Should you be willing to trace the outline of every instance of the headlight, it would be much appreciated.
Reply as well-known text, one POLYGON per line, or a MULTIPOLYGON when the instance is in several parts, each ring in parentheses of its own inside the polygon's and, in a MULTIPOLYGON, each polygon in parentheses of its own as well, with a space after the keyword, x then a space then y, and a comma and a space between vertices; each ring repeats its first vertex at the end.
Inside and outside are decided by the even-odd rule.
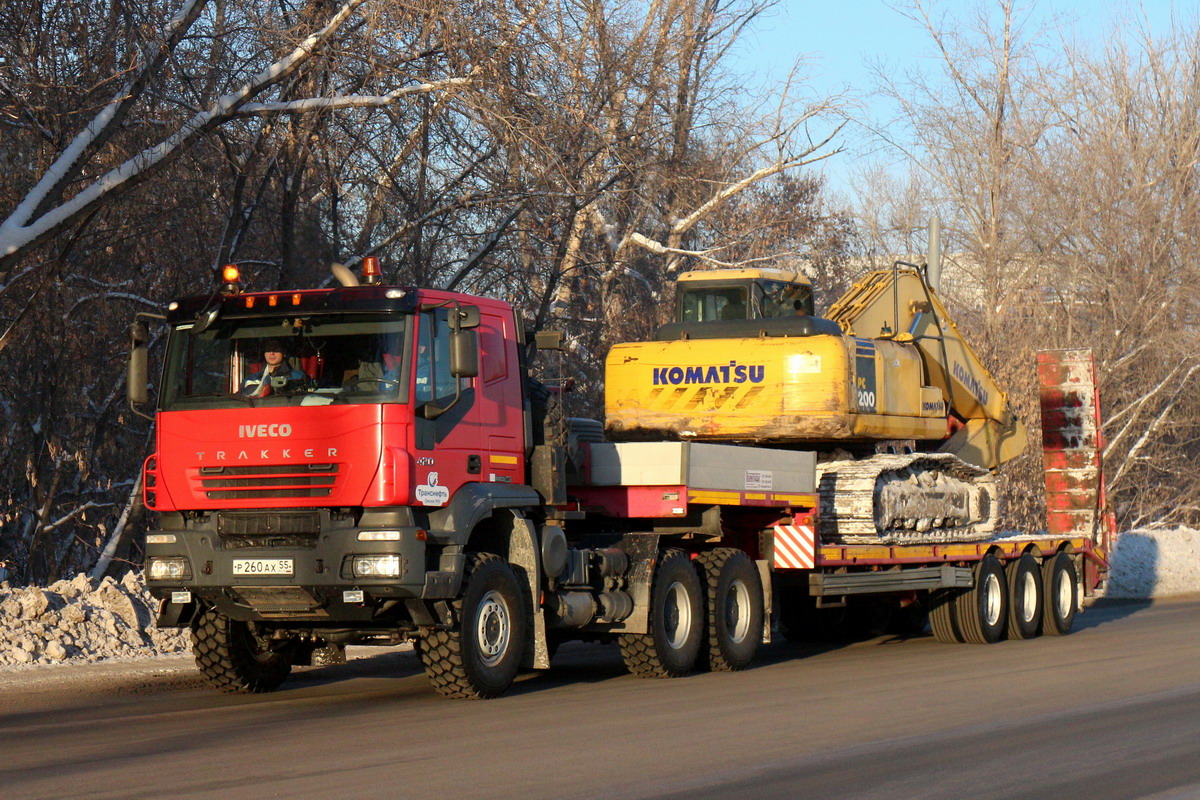
POLYGON ((185 557, 168 557, 166 558, 151 558, 147 560, 147 569, 148 579, 154 581, 177 581, 190 579, 192 575, 189 562, 185 557))
POLYGON ((146 534, 146 544, 172 544, 176 543, 176 534, 171 534, 160 533, 156 534, 146 534))
POLYGON ((401 575, 403 567, 401 557, 397 555, 362 555, 353 557, 352 564, 353 573, 355 577, 374 577, 395 578, 401 575))

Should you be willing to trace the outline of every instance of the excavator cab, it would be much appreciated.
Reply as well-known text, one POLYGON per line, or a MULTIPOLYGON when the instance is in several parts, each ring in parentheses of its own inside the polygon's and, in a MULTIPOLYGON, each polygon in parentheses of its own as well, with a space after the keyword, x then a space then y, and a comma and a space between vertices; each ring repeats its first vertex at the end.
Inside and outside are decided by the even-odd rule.
POLYGON ((719 320, 744 320, 780 318, 814 314, 811 280, 799 272, 774 269, 740 269, 723 271, 696 271, 684 273, 678 278, 675 322, 692 323, 719 320))

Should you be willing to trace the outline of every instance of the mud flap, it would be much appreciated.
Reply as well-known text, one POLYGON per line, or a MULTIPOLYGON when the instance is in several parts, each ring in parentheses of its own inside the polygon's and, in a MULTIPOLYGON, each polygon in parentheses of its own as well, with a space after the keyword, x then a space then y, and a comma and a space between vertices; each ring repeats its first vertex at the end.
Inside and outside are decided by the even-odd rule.
POLYGON ((650 633, 649 618, 652 585, 657 558, 660 536, 654 533, 632 533, 626 535, 615 546, 625 552, 629 559, 630 563, 626 576, 626 588, 634 603, 634 611, 628 618, 613 626, 612 630, 624 633, 650 633))

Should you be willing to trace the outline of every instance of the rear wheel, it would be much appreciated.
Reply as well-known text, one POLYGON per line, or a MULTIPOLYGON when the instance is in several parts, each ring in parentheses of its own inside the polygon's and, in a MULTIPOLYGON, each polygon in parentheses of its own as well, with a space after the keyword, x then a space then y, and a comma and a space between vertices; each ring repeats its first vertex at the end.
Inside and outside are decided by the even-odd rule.
POLYGON ((490 699, 504 694, 511 685, 520 667, 528 628, 521 587, 511 568, 500 556, 486 553, 468 555, 462 597, 454 603, 458 620, 454 629, 433 631, 419 641, 419 652, 427 674, 438 692, 449 697, 472 699, 490 699))
POLYGON ((209 609, 192 623, 192 648, 197 666, 210 684, 223 691, 231 693, 259 693, 272 691, 284 682, 290 673, 291 663, 288 654, 271 649, 270 643, 247 623, 231 619, 209 609))
POLYGON ((943 588, 931 590, 929 600, 929 616, 931 629, 936 639, 941 642, 948 643, 961 643, 965 641, 959 628, 956 613, 956 609, 958 597, 964 590, 943 588))
POLYGON ((979 561, 975 569, 975 586, 959 595, 956 606, 958 626, 964 641, 968 643, 983 644, 993 643, 1002 639, 1007 627, 1008 607, 1008 586, 1001 562, 993 555, 989 554, 979 561))
POLYGON ((1035 558, 1029 554, 1025 554, 1008 564, 1006 571, 1008 583, 1009 605, 1007 632, 1010 639, 1030 639, 1039 635, 1042 629, 1043 605, 1043 582, 1040 568, 1035 558))
POLYGON ((742 551, 730 548, 719 548, 696 557, 696 565, 702 569, 706 579, 707 621, 707 646, 701 657, 713 671, 731 671, 745 669, 752 661, 762 637, 763 625, 763 596, 761 580, 753 561, 742 551))
POLYGON ((1077 598, 1079 590, 1079 578, 1071 557, 1065 553, 1060 552, 1045 562, 1042 568, 1044 595, 1043 632, 1048 635, 1065 635, 1071 632, 1077 609, 1077 598))
POLYGON ((702 587, 699 576, 686 552, 668 549, 662 553, 652 583, 649 622, 650 632, 645 634, 625 634, 620 637, 621 654, 630 672, 641 677, 678 677, 689 673, 695 666, 704 638, 702 587))

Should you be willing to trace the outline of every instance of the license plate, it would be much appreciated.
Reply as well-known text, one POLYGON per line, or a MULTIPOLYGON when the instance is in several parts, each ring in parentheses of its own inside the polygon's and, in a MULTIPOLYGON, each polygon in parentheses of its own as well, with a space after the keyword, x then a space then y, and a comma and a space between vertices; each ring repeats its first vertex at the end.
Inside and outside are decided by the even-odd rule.
POLYGON ((233 575, 278 575, 289 576, 293 574, 293 559, 234 559, 233 564, 233 575))

